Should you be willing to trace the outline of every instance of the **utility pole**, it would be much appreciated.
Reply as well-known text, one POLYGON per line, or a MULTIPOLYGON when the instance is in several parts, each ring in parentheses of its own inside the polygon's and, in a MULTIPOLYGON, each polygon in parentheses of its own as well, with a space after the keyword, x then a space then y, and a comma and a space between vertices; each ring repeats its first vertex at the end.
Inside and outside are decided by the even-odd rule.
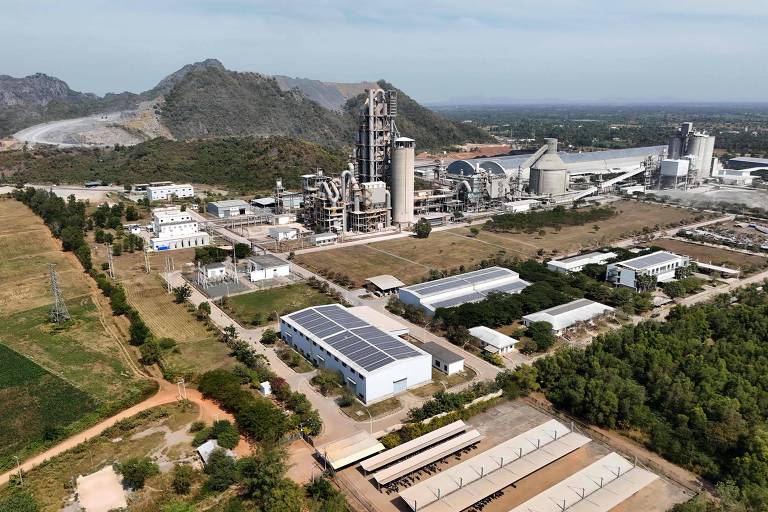
POLYGON ((17 465, 18 476, 19 478, 20 484, 23 488, 23 474, 20 465, 20 460, 18 456, 14 456, 15 460, 16 458, 17 465))
POLYGON ((52 309, 49 316, 51 321, 55 323, 61 323, 70 319, 70 315, 68 312, 63 295, 59 286, 58 281, 57 273, 55 269, 55 264, 49 262, 48 266, 50 279, 51 289, 54 301, 52 309))
POLYGON ((107 249, 108 271, 109 275, 113 280, 115 277, 114 267, 113 260, 113 252, 112 245, 110 244, 106 244, 107 249))
POLYGON ((149 274, 151 269, 150 264, 150 262, 148 256, 148 250, 145 244, 144 250, 144 254, 145 272, 149 274))
POLYGON ((172 293, 172 286, 170 280, 170 274, 171 270, 170 269, 171 265, 170 258, 167 254, 165 257, 165 269, 166 279, 167 289, 168 293, 172 293))

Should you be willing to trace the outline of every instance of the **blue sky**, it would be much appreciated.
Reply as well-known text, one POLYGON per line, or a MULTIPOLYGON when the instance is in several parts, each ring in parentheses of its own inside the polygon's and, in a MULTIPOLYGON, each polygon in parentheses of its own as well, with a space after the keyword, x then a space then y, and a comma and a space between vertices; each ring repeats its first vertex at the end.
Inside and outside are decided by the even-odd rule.
POLYGON ((229 69, 339 81, 387 79, 421 101, 436 102, 459 98, 507 98, 520 101, 768 101, 768 0, 629 0, 393 0, 375 3, 361 0, 129 0, 0 0, 0 74, 21 76, 41 71, 67 81, 73 89, 98 93, 145 90, 184 64, 216 57, 229 69))

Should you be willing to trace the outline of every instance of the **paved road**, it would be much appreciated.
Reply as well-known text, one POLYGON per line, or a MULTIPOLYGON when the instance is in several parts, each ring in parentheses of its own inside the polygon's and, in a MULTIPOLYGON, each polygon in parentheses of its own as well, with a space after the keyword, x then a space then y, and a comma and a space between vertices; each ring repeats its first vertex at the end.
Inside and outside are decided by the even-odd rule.
MULTIPOLYGON (((27 460, 20 466, 23 472, 27 472, 44 462, 100 434, 120 421, 131 417, 145 410, 162 405, 176 402, 180 400, 179 394, 176 385, 160 379, 156 379, 161 388, 157 393, 144 401, 109 418, 88 429, 69 438, 49 449, 27 460)), ((196 389, 186 389, 186 399, 197 404, 200 410, 199 419, 210 423, 217 419, 229 419, 233 421, 232 416, 219 408, 217 404, 204 398, 196 389)), ((18 469, 14 469, 0 475, 0 486, 5 485, 9 480, 11 476, 17 473, 18 469)), ((235 450, 240 456, 249 452, 248 444, 242 441, 235 450)))

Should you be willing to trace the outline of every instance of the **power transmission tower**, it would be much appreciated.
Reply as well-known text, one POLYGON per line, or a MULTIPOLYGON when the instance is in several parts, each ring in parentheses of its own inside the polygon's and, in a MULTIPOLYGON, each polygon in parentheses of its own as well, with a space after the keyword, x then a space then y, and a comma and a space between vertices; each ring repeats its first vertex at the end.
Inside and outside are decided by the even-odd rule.
POLYGON ((54 301, 52 309, 50 313, 50 320, 55 323, 61 323, 70 319, 70 318, 60 287, 59 288, 57 273, 55 269, 55 264, 51 263, 48 266, 50 278, 52 295, 53 295, 54 301))
POLYGON ((108 272, 110 277, 113 279, 115 278, 115 275, 113 263, 113 252, 112 245, 110 244, 106 244, 107 250, 108 272))

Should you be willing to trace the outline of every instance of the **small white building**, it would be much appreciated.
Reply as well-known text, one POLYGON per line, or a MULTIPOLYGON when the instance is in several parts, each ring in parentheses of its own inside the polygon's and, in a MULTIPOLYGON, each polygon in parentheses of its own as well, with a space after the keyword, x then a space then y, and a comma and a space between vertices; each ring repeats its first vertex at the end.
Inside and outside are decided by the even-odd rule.
POLYGON ((391 275, 380 275, 376 276, 370 277, 365 280, 365 287, 368 291, 380 296, 390 295, 398 292, 399 289, 405 286, 403 282, 391 275))
POLYGON ((612 252, 590 252, 590 253, 578 255, 560 260, 553 260, 547 263, 547 268, 552 271, 564 273, 579 272, 588 264, 602 264, 618 256, 612 252))
POLYGON ((225 263, 213 263, 199 267, 198 272, 202 275, 198 276, 206 281, 218 281, 226 279, 227 274, 226 270, 227 270, 225 263))
POLYGON ((753 184, 755 177, 751 174, 755 169, 723 169, 721 173, 718 176, 721 183, 729 185, 748 186, 753 184))
POLYGON ((125 230, 126 231, 127 231, 131 234, 138 235, 142 233, 141 225, 137 224, 128 224, 123 226, 125 230))
POLYGON ((687 176, 689 171, 690 161, 686 159, 665 159, 661 161, 661 166, 660 171, 662 176, 681 178, 687 176))
POLYGON ((513 351, 518 340, 503 334, 495 330, 485 326, 477 326, 469 329, 470 334, 482 342, 484 350, 491 353, 496 353, 503 354, 513 351))
POLYGON ((166 200, 174 197, 179 198, 190 198, 194 197, 194 191, 192 185, 188 184, 183 184, 163 183, 161 184, 151 184, 146 188, 147 198, 151 203, 153 201, 166 200))
POLYGON ((198 222, 192 218, 189 212, 183 211, 177 206, 162 208, 153 209, 153 222, 152 227, 154 236, 151 240, 152 249, 157 251, 178 249, 204 246, 210 244, 210 237, 208 233, 199 231, 198 222))
POLYGON ((540 201, 532 199, 524 199, 526 200, 521 200, 503 203, 503 207, 504 211, 512 213, 520 213, 529 211, 537 207, 540 203, 540 201))
POLYGON ((268 236, 278 241, 293 240, 297 240, 298 238, 299 232, 298 228, 286 226, 277 226, 275 227, 270 227, 268 230, 268 236))
POLYGON ((658 251, 650 254, 607 265, 606 280, 616 285, 637 289, 636 278, 641 275, 655 276, 658 283, 674 280, 677 269, 690 265, 690 258, 665 251, 658 251))
POLYGON ((418 347, 432 356, 432 367, 450 376, 464 370, 464 358, 450 350, 435 342, 427 342, 418 347))
MULTIPOLYGON (((216 439, 212 439, 207 441, 201 445, 196 450, 202 461, 206 465, 208 464, 210 457, 213 452, 220 447, 216 439)), ((237 457, 232 451, 227 449, 225 452, 226 455, 233 459, 237 457)))
POLYGON ((343 374, 345 385, 364 403, 368 404, 385 399, 431 381, 431 357, 428 353, 358 317, 339 304, 331 304, 306 308, 280 318, 280 333, 283 340, 317 365, 343 374))
POLYGON ((399 299, 405 303, 420 307, 429 314, 434 314, 437 309, 458 306, 465 303, 481 301, 489 294, 493 292, 501 292, 513 294, 519 293, 530 284, 520 279, 518 273, 503 267, 490 267, 484 269, 401 288, 399 292, 399 299))
POLYGON ((318 246, 322 246, 334 244, 338 241, 338 234, 330 232, 326 232, 324 233, 315 233, 311 235, 310 240, 313 245, 318 246))
POLYGON ((252 212, 252 207, 246 201, 237 199, 235 200, 225 200, 208 203, 206 211, 211 214, 219 218, 227 218, 247 215, 252 212))
POLYGON ((249 279, 254 282, 281 277, 285 277, 290 275, 290 266, 288 262, 278 257, 271 254, 264 254, 262 255, 253 255, 248 258, 248 267, 249 279))
POLYGON ((542 321, 550 323, 554 334, 561 334, 568 328, 579 322, 592 320, 595 317, 615 311, 612 307, 586 299, 577 299, 577 300, 528 315, 523 316, 522 320, 525 326, 529 326, 533 323, 542 321))

